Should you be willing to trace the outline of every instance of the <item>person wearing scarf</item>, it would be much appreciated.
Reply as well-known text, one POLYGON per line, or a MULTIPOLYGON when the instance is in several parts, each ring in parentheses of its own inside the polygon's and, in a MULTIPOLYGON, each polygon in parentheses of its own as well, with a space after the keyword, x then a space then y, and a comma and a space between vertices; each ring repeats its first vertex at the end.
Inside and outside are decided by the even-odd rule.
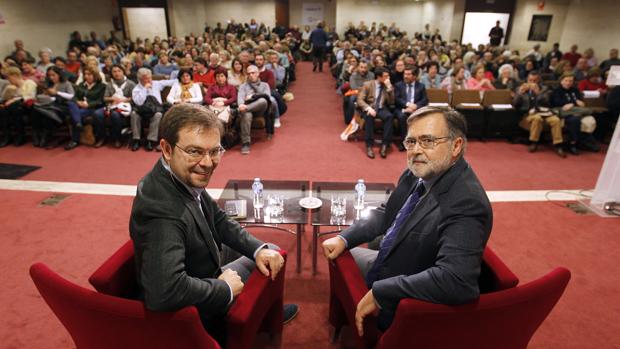
POLYGON ((121 139, 121 132, 123 124, 123 115, 118 111, 117 106, 122 103, 131 103, 132 91, 136 85, 136 83, 126 78, 123 66, 115 64, 111 69, 112 78, 110 83, 106 86, 104 97, 105 107, 100 108, 95 112, 94 129, 95 133, 98 140, 94 147, 102 147, 105 143, 105 125, 104 120, 107 115, 110 119, 111 128, 110 131, 110 137, 114 142, 115 148, 120 148, 122 144, 121 139))
POLYGON ((201 104, 203 100, 202 92, 199 84, 193 82, 191 70, 184 68, 180 70, 178 77, 178 82, 173 85, 167 97, 167 102, 171 104, 188 103, 192 103, 201 104))

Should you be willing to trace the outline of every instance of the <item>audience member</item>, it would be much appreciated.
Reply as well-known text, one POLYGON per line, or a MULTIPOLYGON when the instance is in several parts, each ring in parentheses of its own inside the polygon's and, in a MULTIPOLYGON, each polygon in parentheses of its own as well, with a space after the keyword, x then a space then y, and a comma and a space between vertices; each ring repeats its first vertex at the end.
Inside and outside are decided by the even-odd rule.
POLYGON ((267 135, 269 140, 273 137, 274 131, 274 122, 272 113, 271 98, 271 91, 268 84, 260 80, 258 67, 254 65, 250 65, 247 69, 247 80, 239 88, 237 97, 239 114, 241 144, 242 142, 241 154, 246 155, 250 153, 251 133, 252 119, 256 116, 263 116, 265 120, 267 135))
POLYGON ((178 82, 173 85, 167 96, 167 102, 172 105, 182 103, 190 103, 201 104, 203 101, 203 96, 201 90, 200 85, 192 81, 191 69, 183 68, 179 72, 177 78, 178 82))
POLYGON ((164 109, 161 93, 163 89, 176 83, 176 80, 160 80, 154 81, 152 78, 152 73, 149 69, 141 68, 138 72, 137 76, 139 82, 132 91, 132 100, 136 108, 132 112, 130 117, 132 132, 132 141, 131 148, 133 152, 139 150, 142 131, 142 123, 148 121, 149 123, 147 138, 145 144, 145 151, 152 151, 155 147, 159 152, 158 137, 158 130, 160 121, 163 115, 164 109))
POLYGON ((388 148, 392 140, 393 126, 393 114, 391 109, 395 102, 394 89, 390 81, 388 69, 383 68, 377 68, 375 74, 375 80, 365 82, 357 97, 357 103, 358 107, 361 111, 365 124, 365 133, 366 153, 369 158, 374 159, 375 155, 372 147, 374 143, 374 119, 379 117, 383 122, 383 134, 380 155, 383 159, 387 157, 388 148))
POLYGON ((98 140, 94 147, 100 147, 104 145, 106 139, 105 134, 105 119, 108 118, 110 123, 110 138, 114 143, 114 148, 120 148, 122 144, 121 141, 121 132, 123 124, 123 119, 127 117, 131 114, 131 102, 132 92, 136 84, 125 76, 125 71, 123 67, 119 65, 113 65, 111 71, 111 78, 105 89, 104 97, 105 107, 98 109, 95 113, 95 124, 94 122, 95 133, 98 140))
POLYGON ((426 89, 424 84, 417 81, 417 68, 413 67, 406 67, 404 71, 404 80, 395 84, 395 109, 394 114, 398 121, 399 128, 401 133, 401 140, 397 143, 399 151, 406 151, 403 143, 406 135, 407 125, 407 119, 417 110, 429 104, 426 93, 426 89))
POLYGON ((16 67, 8 67, 5 72, 9 85, 5 87, 0 98, 0 130, 2 133, 0 140, 0 147, 5 147, 12 139, 14 146, 22 146, 25 142, 25 117, 30 114, 31 110, 30 105, 34 100, 36 95, 37 87, 36 83, 31 80, 27 80, 23 78, 20 69, 16 67), (11 128, 13 131, 13 137, 11 137, 11 128))
MULTIPOLYGON (((80 143, 80 136, 83 129, 83 125, 84 119, 88 116, 93 116, 96 110, 104 106, 104 102, 103 98, 105 93, 106 85, 102 82, 99 70, 91 66, 86 66, 83 70, 84 81, 77 86, 75 95, 73 101, 68 102, 68 107, 71 118, 71 141, 64 146, 65 150, 70 150, 76 148, 80 143)), ((96 140, 99 142, 102 140, 96 140)))

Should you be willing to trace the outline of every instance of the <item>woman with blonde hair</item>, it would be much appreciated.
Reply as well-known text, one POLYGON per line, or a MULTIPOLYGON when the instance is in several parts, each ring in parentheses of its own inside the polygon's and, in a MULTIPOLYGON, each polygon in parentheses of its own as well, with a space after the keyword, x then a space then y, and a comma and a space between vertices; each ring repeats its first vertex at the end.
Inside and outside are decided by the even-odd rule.
POLYGON ((10 130, 12 127, 14 131, 13 144, 16 146, 22 146, 25 142, 24 117, 30 113, 30 107, 27 105, 32 102, 36 96, 37 84, 31 80, 24 79, 19 68, 15 67, 9 67, 3 72, 10 84, 4 90, 0 99, 0 131, 2 131, 0 138, 0 147, 6 146, 11 140, 10 130))
POLYGON ((231 64, 231 68, 228 74, 228 84, 232 85, 238 88, 241 85, 246 82, 246 76, 243 65, 238 58, 234 58, 231 64))

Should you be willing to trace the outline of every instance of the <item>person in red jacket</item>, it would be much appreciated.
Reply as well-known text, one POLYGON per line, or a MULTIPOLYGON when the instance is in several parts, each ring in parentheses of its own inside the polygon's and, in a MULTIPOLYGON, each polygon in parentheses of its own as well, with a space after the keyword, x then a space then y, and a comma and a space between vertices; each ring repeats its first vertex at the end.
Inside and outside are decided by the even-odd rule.
POLYGON ((276 81, 273 72, 265 67, 265 58, 264 54, 260 53, 256 53, 254 59, 255 57, 255 64, 259 71, 259 77, 261 81, 266 83, 269 85, 270 89, 274 90, 276 86, 276 81))

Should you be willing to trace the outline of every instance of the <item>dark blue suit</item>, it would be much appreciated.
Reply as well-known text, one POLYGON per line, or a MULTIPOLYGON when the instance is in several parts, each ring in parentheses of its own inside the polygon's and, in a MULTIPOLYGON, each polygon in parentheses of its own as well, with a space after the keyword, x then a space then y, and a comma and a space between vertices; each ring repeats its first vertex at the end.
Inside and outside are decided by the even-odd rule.
MULTIPOLYGON (((401 299, 412 298, 440 304, 464 304, 479 298, 478 278, 480 274, 482 255, 492 227, 492 209, 483 187, 466 161, 461 158, 434 182, 398 231, 396 239, 381 266, 372 287, 374 297, 381 308, 378 324, 382 331, 390 325, 401 299)), ((413 190, 418 179, 407 169, 401 177, 397 187, 385 205, 371 211, 367 219, 360 220, 341 233, 349 248, 371 241, 388 230, 399 211, 413 190)))
MULTIPOLYGON (((395 110, 394 114, 399 121, 399 127, 403 138, 405 137, 407 128, 407 119, 411 113, 404 113, 402 109, 405 109, 408 102, 412 102, 407 100, 407 84, 403 81, 402 81, 395 84, 395 110)), ((415 81, 413 84, 413 103, 415 103, 418 109, 428 105, 428 100, 425 87, 421 82, 415 81)))

